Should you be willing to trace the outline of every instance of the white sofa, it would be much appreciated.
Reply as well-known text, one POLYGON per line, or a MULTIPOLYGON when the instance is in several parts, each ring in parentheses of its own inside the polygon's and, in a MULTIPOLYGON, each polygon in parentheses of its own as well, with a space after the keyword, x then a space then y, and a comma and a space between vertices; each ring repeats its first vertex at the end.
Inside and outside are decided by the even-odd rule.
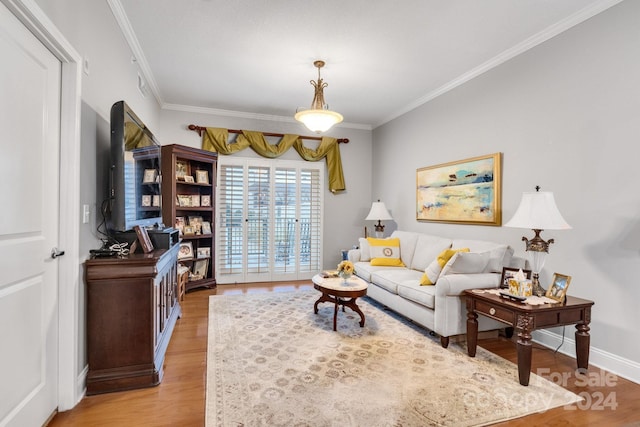
MULTIPOLYGON (((369 258, 369 247, 366 239, 360 239, 360 248, 349 250, 348 259, 354 263, 356 275, 369 282, 367 296, 379 302, 394 311, 431 330, 440 336, 441 345, 446 348, 449 343, 449 337, 466 333, 467 310, 465 301, 461 294, 468 289, 498 288, 503 267, 525 268, 525 259, 513 256, 513 249, 507 245, 488 241, 457 239, 450 239, 416 232, 394 231, 390 238, 400 238, 400 257, 405 267, 377 266, 371 265, 369 258), (456 260, 460 256, 454 256, 445 266, 433 285, 420 285, 421 278, 427 268, 444 249, 468 248, 471 254, 463 259, 456 260), (477 260, 470 263, 464 260, 472 259, 477 260), (482 266, 486 259, 486 265, 482 266)), ((504 328, 504 324, 480 315, 478 320, 480 332, 504 328)))

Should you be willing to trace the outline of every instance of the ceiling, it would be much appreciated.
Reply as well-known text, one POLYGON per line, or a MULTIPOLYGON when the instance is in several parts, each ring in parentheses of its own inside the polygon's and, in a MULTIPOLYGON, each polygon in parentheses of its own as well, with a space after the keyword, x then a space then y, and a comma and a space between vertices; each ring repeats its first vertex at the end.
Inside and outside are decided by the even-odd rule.
POLYGON ((327 62, 321 76, 328 85, 323 94, 330 108, 343 114, 345 127, 372 129, 418 106, 606 9, 621 0, 274 0, 108 0, 146 80, 148 91, 157 98, 162 108, 291 121, 297 108, 310 108, 314 90, 309 81, 318 77, 313 61, 319 58, 327 62))

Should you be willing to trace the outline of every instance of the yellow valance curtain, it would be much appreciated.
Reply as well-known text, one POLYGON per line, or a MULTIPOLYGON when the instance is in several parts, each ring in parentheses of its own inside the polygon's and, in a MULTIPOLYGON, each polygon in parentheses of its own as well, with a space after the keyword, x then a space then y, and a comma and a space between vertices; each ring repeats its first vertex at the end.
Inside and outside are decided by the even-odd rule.
POLYGON ((277 144, 269 144, 261 132, 243 130, 237 137, 233 143, 228 142, 229 133, 227 129, 206 127, 203 134, 202 145, 203 149, 227 155, 238 152, 250 147, 261 156, 269 158, 277 158, 293 147, 305 161, 319 161, 326 157, 329 181, 329 188, 332 193, 345 190, 345 186, 339 146, 336 138, 328 137, 323 137, 319 146, 314 150, 305 147, 298 135, 285 134, 277 144))

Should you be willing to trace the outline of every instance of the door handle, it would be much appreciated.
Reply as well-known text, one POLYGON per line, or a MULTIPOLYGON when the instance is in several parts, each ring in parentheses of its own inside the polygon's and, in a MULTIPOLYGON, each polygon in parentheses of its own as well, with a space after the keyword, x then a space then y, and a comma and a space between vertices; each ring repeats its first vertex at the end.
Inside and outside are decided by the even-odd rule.
POLYGON ((51 251, 51 257, 52 259, 56 259, 56 258, 64 255, 65 253, 65 251, 61 251, 57 249, 59 248, 53 247, 51 251))

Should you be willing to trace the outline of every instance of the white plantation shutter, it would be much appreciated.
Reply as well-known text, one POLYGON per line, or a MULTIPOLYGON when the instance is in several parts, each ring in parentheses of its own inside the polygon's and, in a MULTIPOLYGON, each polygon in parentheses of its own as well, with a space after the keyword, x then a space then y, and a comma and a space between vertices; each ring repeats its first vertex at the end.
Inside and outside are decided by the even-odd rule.
POLYGON ((218 227, 216 280, 219 284, 240 282, 309 279, 322 268, 322 212, 324 172, 324 164, 292 161, 266 161, 262 159, 232 158, 219 158, 218 200, 217 207, 219 214, 218 227))

